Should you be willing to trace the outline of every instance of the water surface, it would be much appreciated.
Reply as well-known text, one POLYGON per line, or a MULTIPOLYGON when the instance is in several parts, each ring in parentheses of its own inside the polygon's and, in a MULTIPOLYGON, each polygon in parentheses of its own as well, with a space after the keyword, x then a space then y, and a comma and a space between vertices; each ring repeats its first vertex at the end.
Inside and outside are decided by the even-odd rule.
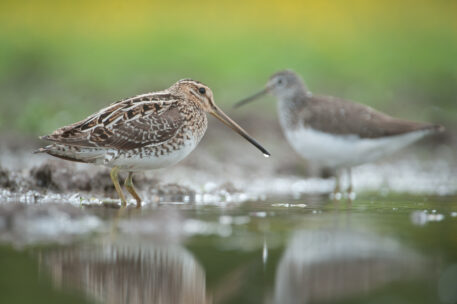
POLYGON ((352 202, 345 200, 334 202, 326 196, 305 196, 295 199, 280 197, 242 203, 225 203, 201 204, 177 202, 149 205, 141 210, 130 208, 123 210, 101 206, 79 207, 57 203, 29 205, 11 203, 2 205, 0 229, 3 242, 0 247, 2 270, 0 274, 3 303, 125 303, 457 303, 457 197, 365 193, 352 202))

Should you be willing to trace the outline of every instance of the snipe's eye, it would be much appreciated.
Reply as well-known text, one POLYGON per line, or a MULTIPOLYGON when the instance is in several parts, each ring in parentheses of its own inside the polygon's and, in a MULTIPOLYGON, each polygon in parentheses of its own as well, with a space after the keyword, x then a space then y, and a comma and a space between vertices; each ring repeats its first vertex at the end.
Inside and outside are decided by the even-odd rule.
POLYGON ((205 94, 206 93, 206 89, 204 87, 200 87, 199 90, 199 91, 201 94, 205 94))

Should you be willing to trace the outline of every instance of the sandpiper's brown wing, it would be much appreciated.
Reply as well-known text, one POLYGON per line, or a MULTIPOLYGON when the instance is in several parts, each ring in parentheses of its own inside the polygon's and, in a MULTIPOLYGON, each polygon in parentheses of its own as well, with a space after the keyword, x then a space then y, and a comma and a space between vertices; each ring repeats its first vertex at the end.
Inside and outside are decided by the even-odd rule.
POLYGON ((395 118, 367 106, 328 96, 313 96, 307 98, 307 104, 300 116, 303 120, 304 124, 316 130, 322 131, 327 133, 345 135, 357 135, 362 138, 376 138, 397 135, 424 129, 432 129, 441 130, 442 126, 425 123, 409 121, 395 118))
POLYGON ((44 139, 67 145, 86 147, 99 147, 123 150, 133 149, 153 144, 158 144, 167 140, 174 136, 182 125, 184 121, 177 104, 179 100, 168 94, 162 94, 152 93, 139 96, 115 103, 82 121, 76 123, 56 130, 52 134, 41 137, 44 139))

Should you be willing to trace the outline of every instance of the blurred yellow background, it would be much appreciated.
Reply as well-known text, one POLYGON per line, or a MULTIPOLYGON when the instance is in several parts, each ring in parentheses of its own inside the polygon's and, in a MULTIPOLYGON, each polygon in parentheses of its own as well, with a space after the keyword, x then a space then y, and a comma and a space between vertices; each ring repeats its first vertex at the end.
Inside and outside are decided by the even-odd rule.
MULTIPOLYGON (((13 130, 35 134, 47 133, 58 127, 81 119, 113 101, 145 92, 166 88, 178 79, 190 77, 200 80, 214 89, 217 103, 227 109, 239 99, 261 88, 269 76, 279 69, 290 68, 300 73, 312 91, 319 94, 335 95, 373 106, 390 114, 416 120, 429 120, 455 126, 457 113, 457 1, 329 1, 320 1, 25 1, 1 1, 0 6, 0 130, 13 130)), ((275 107, 271 98, 259 107, 252 106, 242 110, 273 117, 275 107)))

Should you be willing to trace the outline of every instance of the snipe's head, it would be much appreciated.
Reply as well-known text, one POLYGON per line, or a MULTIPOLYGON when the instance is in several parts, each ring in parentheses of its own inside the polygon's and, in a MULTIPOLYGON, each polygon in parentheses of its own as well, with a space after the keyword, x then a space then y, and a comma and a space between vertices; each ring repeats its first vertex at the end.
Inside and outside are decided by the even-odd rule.
POLYGON ((238 102, 234 107, 238 107, 256 99, 268 93, 270 93, 279 99, 293 98, 294 96, 306 94, 308 91, 302 78, 292 70, 282 70, 272 75, 269 79, 264 89, 257 93, 238 102))
POLYGON ((182 97, 187 100, 190 100, 194 102, 202 109, 206 112, 211 112, 215 106, 214 99, 212 91, 209 87, 198 81, 190 79, 182 79, 175 83, 169 90, 174 94, 182 97))
POLYGON ((270 156, 270 153, 252 138, 248 133, 229 117, 215 104, 212 90, 207 86, 197 81, 189 79, 182 79, 175 83, 169 90, 173 94, 181 96, 185 99, 194 101, 202 110, 212 115, 243 137, 260 150, 266 157, 270 156))

